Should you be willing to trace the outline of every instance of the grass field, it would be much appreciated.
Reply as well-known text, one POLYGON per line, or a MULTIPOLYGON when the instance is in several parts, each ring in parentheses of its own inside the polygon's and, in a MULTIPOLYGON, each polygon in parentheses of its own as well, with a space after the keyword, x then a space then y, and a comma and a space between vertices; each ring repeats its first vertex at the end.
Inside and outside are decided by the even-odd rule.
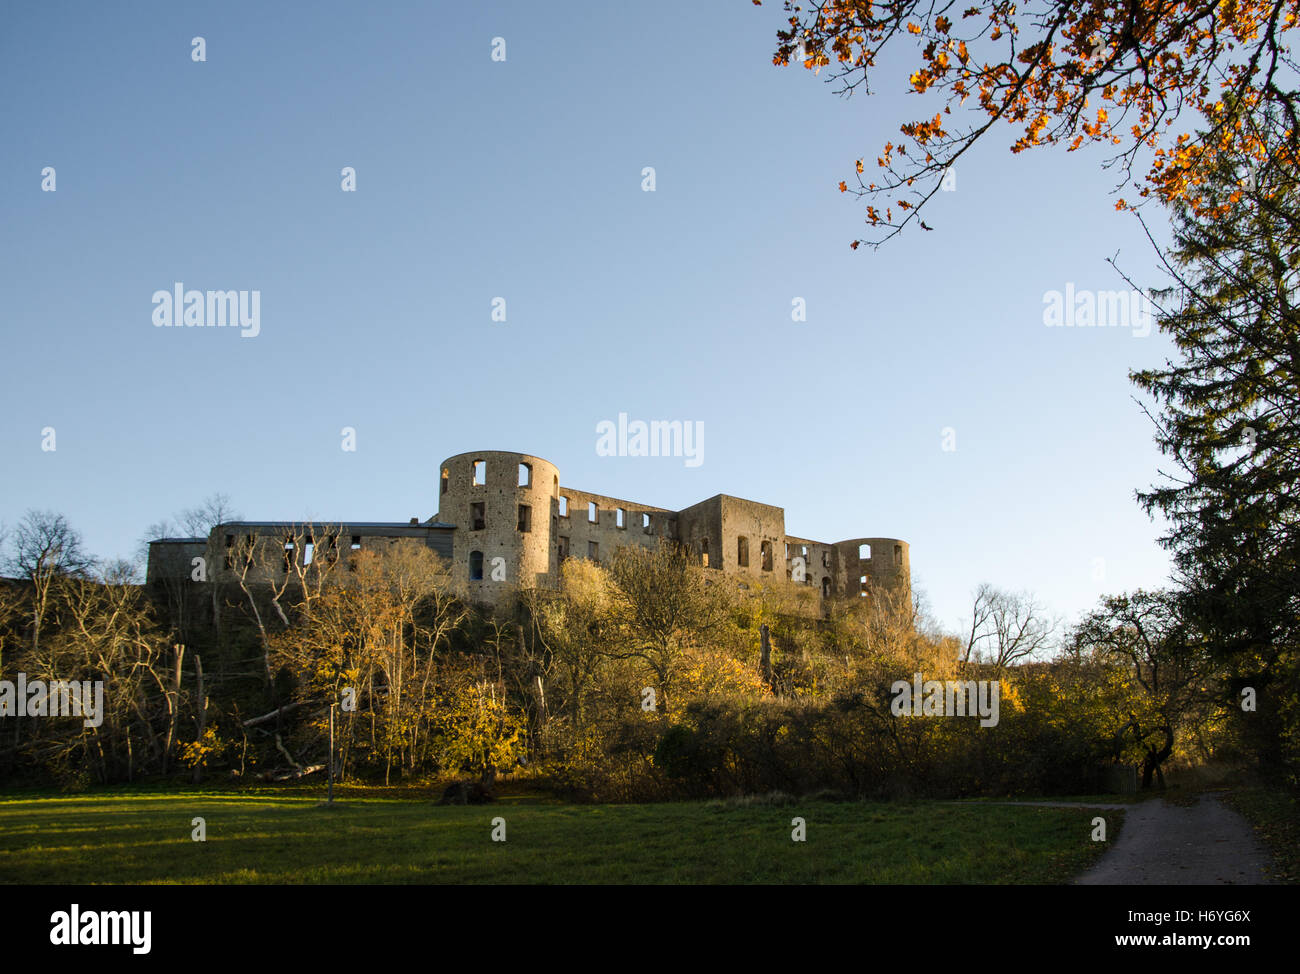
MULTIPOLYGON (((1104 851, 1105 844, 1088 840, 1093 812, 1083 809, 959 806, 934 803, 877 804, 796 801, 789 804, 733 802, 593 806, 547 803, 528 798, 476 807, 437 807, 427 801, 349 796, 327 808, 314 796, 156 792, 91 796, 0 799, 0 883, 84 883, 1066 883, 1104 851), (193 842, 191 820, 198 815, 206 821, 206 842, 193 842), (806 820, 806 842, 791 841, 793 817, 806 820), (506 842, 492 842, 492 819, 505 818, 506 842)), ((1109 812, 1109 836, 1118 834, 1117 812, 1109 812)))

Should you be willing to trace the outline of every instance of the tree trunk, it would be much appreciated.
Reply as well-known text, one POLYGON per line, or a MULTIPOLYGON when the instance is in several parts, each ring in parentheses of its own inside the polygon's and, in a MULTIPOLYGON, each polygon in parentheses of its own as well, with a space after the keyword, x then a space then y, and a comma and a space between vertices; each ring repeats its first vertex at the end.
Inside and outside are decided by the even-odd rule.
MULTIPOLYGON (((199 702, 198 725, 198 734, 197 739, 201 748, 206 728, 206 716, 208 700, 205 696, 204 678, 200 656, 196 655, 195 659, 197 686, 197 698, 199 702)), ((195 763, 192 780, 194 784, 200 784, 202 779, 203 759, 201 751, 199 760, 195 763)))
POLYGON ((772 687, 772 676, 770 656, 771 651, 770 640, 770 632, 767 624, 763 622, 760 626, 761 662, 761 669, 763 682, 771 691, 772 687))

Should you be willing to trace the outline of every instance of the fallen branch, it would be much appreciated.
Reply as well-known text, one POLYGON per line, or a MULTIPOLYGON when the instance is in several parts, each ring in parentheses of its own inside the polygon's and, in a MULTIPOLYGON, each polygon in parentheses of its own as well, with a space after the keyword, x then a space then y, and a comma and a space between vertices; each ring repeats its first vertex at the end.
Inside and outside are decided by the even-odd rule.
POLYGON ((263 780, 271 782, 278 782, 297 779, 316 773, 325 769, 327 764, 317 764, 298 768, 294 770, 280 773, 270 772, 266 772, 263 776, 263 780))

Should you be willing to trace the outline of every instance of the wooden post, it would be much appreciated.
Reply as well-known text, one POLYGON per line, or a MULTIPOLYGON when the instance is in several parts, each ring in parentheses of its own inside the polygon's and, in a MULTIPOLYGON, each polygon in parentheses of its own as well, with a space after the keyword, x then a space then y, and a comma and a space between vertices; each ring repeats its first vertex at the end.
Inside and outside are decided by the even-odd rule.
POLYGON ((772 685, 772 677, 770 657, 770 637, 768 625, 764 622, 760 627, 761 655, 761 669, 763 682, 771 689, 772 685))
POLYGON ((334 705, 330 703, 329 708, 329 797, 328 804, 334 805, 334 705))
POLYGON ((179 692, 181 684, 181 676, 182 664, 185 648, 184 644, 174 644, 175 666, 174 677, 171 691, 165 694, 169 717, 168 731, 163 754, 163 770, 165 774, 168 770, 177 734, 177 724, 179 717, 179 692))
MULTIPOLYGON (((199 707, 198 720, 198 741, 201 748, 206 728, 208 702, 205 692, 204 676, 201 663, 201 657, 196 654, 195 661, 199 707)), ((194 767, 192 779, 193 784, 201 784, 203 764, 202 755, 194 767)))

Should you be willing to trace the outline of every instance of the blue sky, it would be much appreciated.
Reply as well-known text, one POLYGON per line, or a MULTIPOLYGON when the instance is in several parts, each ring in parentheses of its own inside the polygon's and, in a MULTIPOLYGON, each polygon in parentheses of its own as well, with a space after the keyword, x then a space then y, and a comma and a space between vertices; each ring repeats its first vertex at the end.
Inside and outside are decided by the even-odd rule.
POLYGON ((977 583, 1030 589, 1067 617, 1090 608, 1100 594, 1164 583, 1169 563, 1132 491, 1150 484, 1161 461, 1126 374, 1170 354, 1167 339, 1120 328, 1045 328, 1045 291, 1126 288, 1105 259, 1113 255, 1139 283, 1163 284, 1135 220, 1114 211, 1102 155, 1048 149, 1012 156, 1005 128, 967 155, 927 216, 934 233, 908 232, 879 251, 847 247, 864 230, 862 205, 835 188, 917 112, 903 73, 876 79, 877 95, 843 99, 810 71, 771 66, 779 4, 313 4, 291 13, 258 3, 8 4, 0 14, 0 279, 3 283, 0 520, 11 527, 31 506, 63 511, 99 556, 129 555, 148 524, 223 491, 245 517, 399 520, 436 513, 439 460, 472 449, 522 450, 551 460, 568 486, 678 509, 721 492, 785 507, 787 532, 824 541, 883 535, 911 542, 913 573, 941 622, 957 630, 977 583), (261 291, 261 332, 153 327, 151 295, 180 281, 188 288, 261 291), (705 460, 597 456, 595 425, 618 416, 703 422, 705 460), (340 191, 342 167, 356 168, 357 192, 340 191), (192 37, 205 38, 207 62, 191 61, 192 37), (341 450, 342 427, 356 428, 357 451, 341 450), (45 166, 57 170, 56 192, 40 191, 45 166), (807 321, 791 321, 793 298, 807 301, 807 321), (644 166, 656 169, 656 191, 641 191, 644 166), (506 322, 489 317, 496 296, 506 298, 506 322), (492 38, 505 38, 506 61, 491 60, 492 38), (57 450, 41 451, 43 428, 55 428, 57 450), (955 430, 956 450, 942 450, 943 428, 955 430))

